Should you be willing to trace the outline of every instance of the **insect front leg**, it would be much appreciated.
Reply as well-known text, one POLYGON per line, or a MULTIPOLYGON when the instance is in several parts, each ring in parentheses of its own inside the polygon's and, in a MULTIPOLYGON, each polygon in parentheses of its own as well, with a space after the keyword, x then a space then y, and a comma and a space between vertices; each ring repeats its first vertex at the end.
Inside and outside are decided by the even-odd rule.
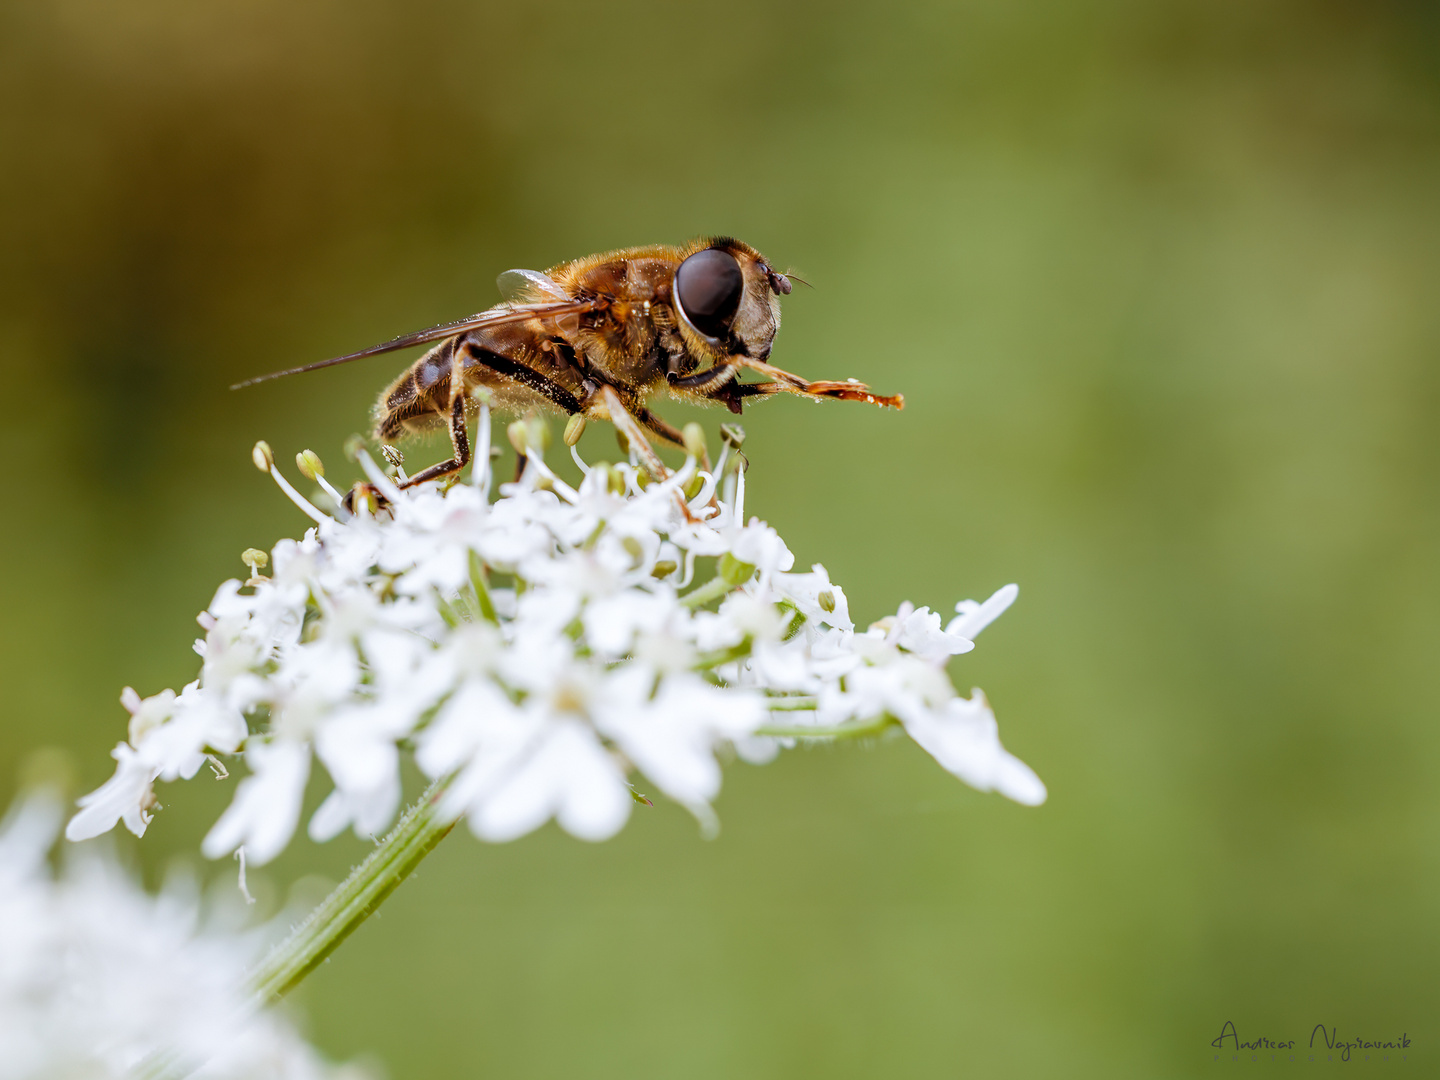
MULTIPOLYGON (((600 384, 594 394, 604 404, 610 420, 623 433, 649 475, 656 481, 663 481, 672 475, 649 444, 635 418, 628 409, 616 388, 607 384, 600 384)), ((683 493, 677 490, 672 495, 681 513, 686 520, 693 523, 699 521, 690 510, 683 493)), ((682 434, 638 404, 636 410, 648 416, 658 426, 657 433, 670 438, 665 429, 677 435, 682 434)))
MULTIPOLYGON (((684 433, 642 405, 637 405, 631 410, 639 423, 668 443, 685 449, 684 433)), ((700 468, 708 471, 711 467, 708 450, 702 450, 700 468)))
POLYGON ((596 388, 595 395, 604 406, 608 418, 625 436, 630 446, 634 450, 648 473, 656 480, 663 480, 671 474, 645 437, 639 425, 624 403, 618 391, 611 385, 602 383, 596 388))
POLYGON ((741 397, 783 392, 814 398, 830 398, 859 401, 877 405, 902 409, 904 405, 903 395, 885 396, 876 394, 865 384, 855 381, 810 381, 761 361, 748 358, 739 358, 738 363, 772 379, 772 383, 739 387, 741 397))

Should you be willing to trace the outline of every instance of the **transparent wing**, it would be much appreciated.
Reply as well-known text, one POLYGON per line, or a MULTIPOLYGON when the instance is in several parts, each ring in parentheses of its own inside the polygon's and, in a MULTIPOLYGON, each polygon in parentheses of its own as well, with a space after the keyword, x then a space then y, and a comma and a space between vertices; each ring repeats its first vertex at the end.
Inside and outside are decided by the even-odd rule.
POLYGON ((497 284, 500 294, 506 301, 517 304, 553 301, 568 301, 572 298, 552 279, 544 273, 525 269, 509 269, 498 275, 497 284))
POLYGON ((601 306, 602 302, 597 300, 572 300, 566 299, 547 302, 502 305, 463 319, 404 335, 383 343, 352 353, 307 365, 266 374, 234 384, 230 389, 238 389, 258 383, 449 338, 472 330, 494 325, 525 321, 531 318, 553 318, 567 322, 601 306))

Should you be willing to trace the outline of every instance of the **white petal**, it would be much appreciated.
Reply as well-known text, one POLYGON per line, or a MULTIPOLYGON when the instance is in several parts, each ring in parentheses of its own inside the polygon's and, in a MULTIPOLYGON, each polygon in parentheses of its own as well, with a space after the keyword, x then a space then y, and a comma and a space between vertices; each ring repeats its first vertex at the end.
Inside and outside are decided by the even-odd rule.
POLYGON ((555 814, 565 829, 581 839, 604 840, 619 830, 627 820, 632 800, 620 770, 587 729, 572 720, 556 723, 538 748, 526 758, 515 773, 500 780, 497 786, 470 815, 471 829, 481 838, 493 841, 508 841, 532 831, 555 814))
POLYGON ((745 737, 768 717, 760 698, 751 691, 716 688, 691 674, 665 678, 653 702, 628 702, 618 698, 606 701, 595 719, 605 734, 613 739, 645 776, 672 798, 691 806, 710 801, 719 793, 721 774, 713 753, 719 740, 745 737))
POLYGON ((419 737, 416 762, 426 775, 435 778, 449 774, 468 762, 482 745, 488 735, 496 731, 498 726, 514 724, 518 710, 492 682, 479 678, 467 680, 445 704, 419 737))
POLYGON ((347 790, 368 791, 377 788, 397 773, 400 761, 394 741, 396 735, 387 730, 379 709, 372 707, 357 707, 334 713, 316 734, 315 750, 337 786, 347 790))
POLYGON ((138 836, 143 835, 149 818, 142 806, 159 771, 141 759, 127 743, 119 743, 111 753, 117 762, 115 774, 99 788, 77 800, 81 809, 66 826, 65 835, 71 842, 89 839, 111 830, 123 817, 129 829, 138 836))
POLYGON ((570 782, 564 787, 556 819, 564 829, 578 838, 590 841, 603 841, 617 833, 627 821, 634 801, 629 787, 615 762, 599 745, 591 734, 576 726, 567 725, 561 737, 567 744, 564 749, 569 759, 570 782))
POLYGON ((907 733, 946 769, 975 788, 984 791, 995 790, 1025 805, 1038 805, 1046 799, 1046 788, 1032 770, 1001 747, 996 720, 983 695, 976 690, 971 700, 959 698, 951 700, 944 709, 904 718, 907 733))
POLYGON ((254 773, 240 782, 233 800, 202 842, 202 852, 209 858, 220 858, 244 844, 250 864, 263 866, 281 852, 288 842, 298 821, 310 764, 309 745, 288 740, 277 740, 269 744, 258 744, 246 752, 246 762, 254 773))
POLYGON ((960 616, 951 621, 947 628, 950 633, 972 639, 1011 606, 1018 596, 1018 585, 1013 583, 1004 586, 993 594, 982 604, 977 604, 973 601, 963 601, 955 606, 960 616))
POLYGON ((363 839, 377 838, 393 821, 401 799, 401 788, 398 775, 392 774, 384 779, 377 787, 369 791, 337 789, 330 794, 312 816, 308 829, 309 836, 317 842, 326 842, 352 824, 357 836, 363 839))

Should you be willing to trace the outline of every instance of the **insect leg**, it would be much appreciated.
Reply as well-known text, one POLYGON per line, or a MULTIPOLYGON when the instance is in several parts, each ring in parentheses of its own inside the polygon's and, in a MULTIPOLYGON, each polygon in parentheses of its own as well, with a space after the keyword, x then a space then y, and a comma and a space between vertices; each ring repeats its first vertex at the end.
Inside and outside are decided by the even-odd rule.
POLYGON ((682 377, 671 377, 668 382, 672 388, 688 390, 703 394, 713 392, 718 384, 727 382, 733 379, 738 369, 729 363, 717 363, 705 371, 682 377))
MULTIPOLYGON (((655 453, 615 387, 601 383, 595 392, 604 404, 611 421, 624 435, 653 480, 662 481, 673 475, 655 453)), ((654 423, 657 433, 668 439, 673 435, 680 436, 679 432, 636 402, 634 409, 654 423)), ((677 490, 671 494, 682 516, 692 524, 699 521, 690 510, 683 493, 677 490)))
POLYGON ((684 437, 681 431, 642 405, 635 404, 628 410, 638 422, 668 444, 680 447, 684 447, 684 437))
POLYGON ((458 471, 470 462, 471 450, 466 426, 465 403, 465 389, 458 350, 452 350, 452 360, 449 385, 450 393, 448 424, 453 450, 452 458, 428 467, 400 484, 402 490, 458 471))
MULTIPOLYGON (((646 439, 639 425, 625 405, 616 389, 608 384, 600 384, 596 392, 605 406, 610 420, 626 437, 631 447, 635 450, 647 472, 656 480, 663 480, 671 474, 646 439)), ((653 418, 663 424, 657 416, 653 418)))
POLYGON ((854 381, 810 381, 761 361, 748 358, 739 358, 738 363, 770 378, 773 382, 766 384, 759 384, 752 390, 748 387, 741 388, 741 396, 782 392, 815 398, 825 397, 866 402, 872 404, 902 409, 904 404, 903 395, 885 396, 875 394, 867 385, 854 381))
MULTIPOLYGON (((668 443, 678 447, 685 447, 683 432, 652 412, 642 405, 637 405, 631 410, 639 423, 668 443)), ((700 468, 708 471, 712 467, 707 450, 701 453, 700 468)))
POLYGON ((501 375, 550 400, 555 406, 568 415, 581 411, 581 403, 577 397, 545 374, 496 351, 467 341, 461 349, 472 363, 478 363, 501 375))

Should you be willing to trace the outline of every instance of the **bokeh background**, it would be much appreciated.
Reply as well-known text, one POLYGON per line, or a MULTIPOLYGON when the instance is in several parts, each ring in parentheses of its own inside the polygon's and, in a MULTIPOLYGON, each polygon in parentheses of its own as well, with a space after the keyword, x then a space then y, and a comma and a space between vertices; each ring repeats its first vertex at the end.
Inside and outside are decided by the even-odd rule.
MULTIPOLYGON (((403 360, 388 357, 231 394, 238 378, 331 355, 490 305, 496 274, 620 246, 731 232, 815 282, 789 297, 776 362, 814 378, 857 377, 908 397, 904 413, 776 400, 748 413, 752 509, 845 585, 863 622, 908 599, 942 608, 1017 580, 1022 599, 952 670, 992 697, 1006 742, 1050 784, 1050 802, 1033 811, 966 789, 907 742, 810 751, 728 771, 716 842, 670 805, 637 815, 618 840, 590 847, 553 829, 500 848, 457 835, 296 996, 313 1036, 335 1057, 367 1056, 394 1077, 1153 1077, 1215 1070, 1210 1042, 1228 1018, 1244 1037, 1305 1040, 1318 1022, 1354 1037, 1412 1036, 1409 1071, 1435 1060, 1440 1010, 1437 555, 1440 538, 1440 16, 1420 0, 807 3, 224 2, 55 0, 0 5, 0 347, 5 384, 0 609, 0 798, 9 801, 26 754, 61 746, 86 790, 109 774, 123 684, 151 693, 193 677, 193 618, 248 545, 266 547, 306 524, 248 461, 253 440, 267 437, 283 463, 308 445, 344 474, 341 446, 403 360)), ((169 787, 149 836, 113 842, 153 882, 196 848, 232 788, 199 780, 169 787)), ((303 839, 256 879, 267 907, 342 874, 365 848, 352 837, 318 847, 303 839)), ((608 433, 591 429, 581 449, 613 457, 608 433)), ((218 888, 234 888, 229 863, 206 868, 218 888)))

